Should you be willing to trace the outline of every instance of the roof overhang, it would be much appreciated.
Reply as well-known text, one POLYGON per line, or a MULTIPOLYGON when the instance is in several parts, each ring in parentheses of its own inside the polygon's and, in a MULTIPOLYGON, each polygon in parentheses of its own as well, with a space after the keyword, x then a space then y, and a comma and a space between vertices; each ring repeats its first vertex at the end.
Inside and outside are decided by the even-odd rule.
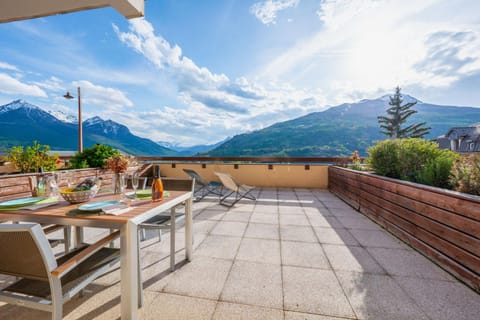
POLYGON ((110 6, 114 8, 127 19, 144 16, 144 0, 1 0, 0 5, 0 23, 29 19, 78 11, 105 7, 110 6))

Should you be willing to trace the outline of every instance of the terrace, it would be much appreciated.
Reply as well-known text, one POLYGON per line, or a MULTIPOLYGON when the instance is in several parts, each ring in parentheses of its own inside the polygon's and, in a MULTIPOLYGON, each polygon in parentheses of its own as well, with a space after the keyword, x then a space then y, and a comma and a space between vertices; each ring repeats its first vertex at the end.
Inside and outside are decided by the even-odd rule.
MULTIPOLYGON (((141 264, 145 297, 144 306, 139 309, 139 319, 420 319, 475 319, 480 311, 480 295, 427 258, 354 209, 325 188, 315 187, 279 187, 258 187, 258 201, 242 200, 232 208, 220 206, 217 198, 208 197, 194 205, 194 259, 190 263, 180 262, 173 273, 169 268, 169 234, 164 235, 160 243, 154 230, 141 245, 141 264)), ((117 319, 120 315, 120 273, 117 269, 88 286, 86 294, 67 303, 64 312, 65 319, 117 319)), ((285 179, 285 172, 294 172, 293 184, 310 183, 304 176, 315 176, 317 185, 329 185, 327 166, 313 163, 306 169, 305 164, 239 164, 218 163, 206 165, 202 173, 208 175, 209 170, 240 171, 236 173, 250 180, 259 175, 270 184, 275 184, 275 175, 285 179), (261 170, 271 170, 270 177, 261 170)), ((11 305, 0 305, 1 317, 16 319, 49 319, 49 314, 11 305)), ((177 162, 162 165, 167 176, 173 176, 185 166, 202 168, 202 164, 182 164, 177 162)), ((108 230, 89 228, 85 239, 92 242, 108 230)), ((185 257, 183 236, 177 236, 177 262, 185 257)), ((2 286, 8 282, 9 278, 2 278, 2 286)))
MULTIPOLYGON (((189 263, 181 262, 173 273, 169 268, 169 234, 165 235, 160 243, 153 232, 141 246, 141 265, 145 298, 144 306, 139 310, 139 319, 308 319, 312 320, 343 319, 477 319, 480 312, 480 296, 475 292, 436 264, 334 195, 327 188, 334 184, 336 192, 344 186, 344 198, 352 205, 360 200, 347 184, 329 176, 327 166, 307 162, 300 164, 241 164, 239 173, 245 182, 258 186, 258 201, 241 200, 235 207, 228 209, 219 205, 216 198, 207 198, 194 205, 194 260, 189 263)), ((143 0, 107 0, 71 1, 7 0, 2 5, 0 22, 10 21, 107 6, 113 6, 127 18, 143 15, 143 0)), ((96 280, 81 297, 77 297, 65 305, 64 319, 118 319, 120 315, 120 273, 118 268, 107 275, 96 280)), ((0 303, 0 317, 7 319, 50 319, 50 314, 21 307, 0 303)), ((238 164, 217 163, 212 166, 197 165, 208 177, 215 170, 224 171, 239 170, 238 164)), ((87 228, 85 240, 93 241, 109 231, 103 229, 87 228)), ((167 176, 178 177, 178 170, 185 166, 173 160, 164 170, 167 176)), ((185 256, 183 241, 177 241, 177 262, 185 256)), ((0 188, 26 192, 20 184, 12 186, 0 183, 0 188)), ((2 276, 0 286, 6 286, 12 279, 2 276)), ((467 244, 478 243, 478 237, 472 237, 467 244)))

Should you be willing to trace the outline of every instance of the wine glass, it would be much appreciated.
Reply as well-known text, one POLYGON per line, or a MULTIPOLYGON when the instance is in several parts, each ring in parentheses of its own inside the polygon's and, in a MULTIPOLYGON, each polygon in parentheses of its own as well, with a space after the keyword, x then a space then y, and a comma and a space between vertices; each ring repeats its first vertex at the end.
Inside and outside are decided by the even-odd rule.
POLYGON ((136 195, 139 183, 139 173, 137 172, 135 172, 131 174, 131 182, 134 193, 133 194, 133 199, 131 200, 135 201, 138 200, 137 195, 136 195))

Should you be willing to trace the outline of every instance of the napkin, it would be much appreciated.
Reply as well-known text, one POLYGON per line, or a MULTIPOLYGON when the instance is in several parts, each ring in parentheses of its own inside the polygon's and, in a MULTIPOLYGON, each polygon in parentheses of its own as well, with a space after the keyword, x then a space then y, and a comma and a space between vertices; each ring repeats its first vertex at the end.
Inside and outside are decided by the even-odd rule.
POLYGON ((34 210, 50 206, 55 205, 58 203, 58 199, 56 198, 47 198, 47 199, 39 201, 33 205, 27 206, 20 208, 21 209, 30 210, 34 210))
POLYGON ((132 210, 132 208, 125 204, 121 203, 119 204, 110 206, 102 208, 102 212, 105 214, 112 215, 119 215, 127 212, 131 210, 132 210))

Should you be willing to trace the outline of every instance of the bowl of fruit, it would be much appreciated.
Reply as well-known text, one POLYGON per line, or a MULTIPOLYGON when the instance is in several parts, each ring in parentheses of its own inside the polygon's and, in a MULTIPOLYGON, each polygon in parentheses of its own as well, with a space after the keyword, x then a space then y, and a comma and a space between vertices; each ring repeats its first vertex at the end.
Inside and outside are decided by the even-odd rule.
POLYGON ((100 187, 101 179, 92 178, 88 178, 74 188, 65 188, 60 190, 61 196, 67 201, 73 204, 78 203, 86 202, 95 197, 100 187))

